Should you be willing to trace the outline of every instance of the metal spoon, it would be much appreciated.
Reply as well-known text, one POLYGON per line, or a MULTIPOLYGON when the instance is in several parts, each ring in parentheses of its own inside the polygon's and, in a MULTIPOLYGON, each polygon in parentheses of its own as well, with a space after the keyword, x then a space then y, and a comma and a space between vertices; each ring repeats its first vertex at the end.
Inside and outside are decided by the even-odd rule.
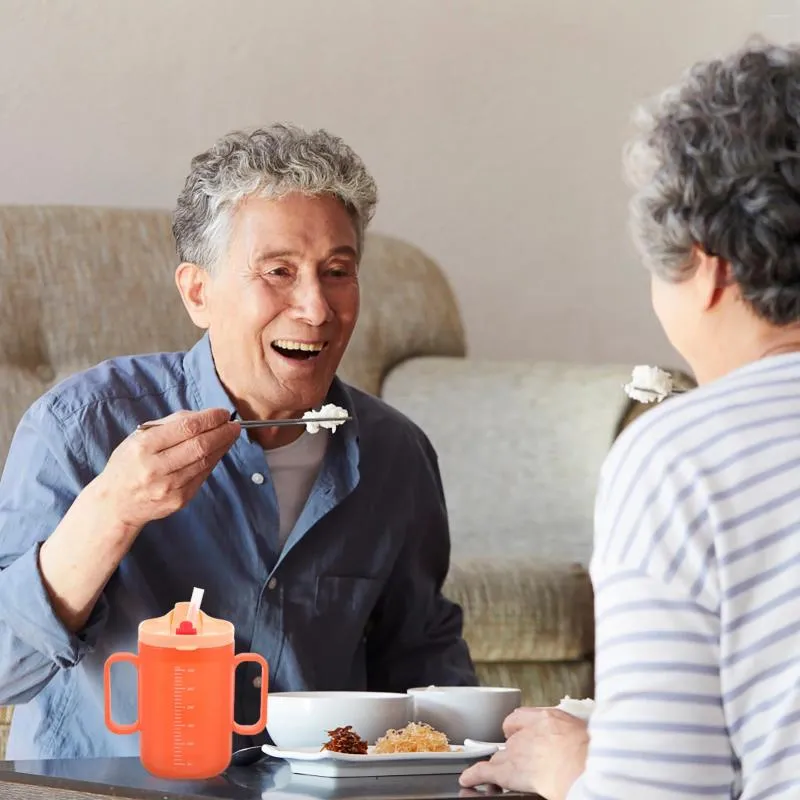
MULTIPOLYGON (((348 416, 346 417, 321 417, 266 420, 237 420, 243 429, 270 427, 284 427, 296 425, 302 425, 328 423, 335 423, 340 424, 349 421, 353 418, 348 416)), ((145 422, 138 425, 137 430, 146 430, 164 424, 164 421, 159 419, 145 422)))
POLYGON ((261 759, 267 756, 260 745, 242 748, 234 752, 231 757, 230 766, 248 766, 255 763, 261 759))
POLYGON ((666 394, 661 393, 649 388, 644 388, 627 384, 623 387, 626 393, 630 398, 642 403, 660 402, 673 394, 680 394, 689 391, 689 389, 674 387, 666 394), (638 397, 631 393, 638 393, 638 397), (648 396, 646 400, 642 395, 648 396))

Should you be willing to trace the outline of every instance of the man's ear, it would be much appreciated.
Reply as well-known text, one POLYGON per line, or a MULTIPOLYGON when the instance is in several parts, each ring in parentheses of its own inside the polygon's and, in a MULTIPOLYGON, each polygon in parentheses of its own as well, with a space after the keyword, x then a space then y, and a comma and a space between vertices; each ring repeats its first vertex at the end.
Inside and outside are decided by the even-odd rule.
POLYGON ((696 247, 693 254, 695 269, 692 277, 698 301, 704 310, 711 310, 717 307, 727 292, 735 287, 729 263, 717 256, 708 254, 696 247))
POLYGON ((183 262, 177 268, 175 274, 175 281, 183 303, 190 317, 195 325, 204 330, 208 328, 210 324, 209 289, 211 278, 207 270, 193 263, 183 262))

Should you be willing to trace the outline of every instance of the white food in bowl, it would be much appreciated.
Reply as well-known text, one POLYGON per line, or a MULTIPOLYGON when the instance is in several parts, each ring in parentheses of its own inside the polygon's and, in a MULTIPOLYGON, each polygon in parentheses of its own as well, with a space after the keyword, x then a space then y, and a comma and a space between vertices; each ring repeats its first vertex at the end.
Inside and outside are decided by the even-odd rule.
POLYGON ((572 698, 567 694, 560 702, 557 708, 576 717, 585 720, 589 719, 595 707, 595 701, 590 698, 578 699, 572 698))
POLYGON ((284 751, 304 747, 321 747, 329 740, 328 731, 349 725, 363 739, 372 744, 389 730, 404 728, 413 718, 413 698, 407 694, 395 693, 344 691, 308 691, 298 692, 270 693, 268 697, 267 730, 275 745, 284 751))

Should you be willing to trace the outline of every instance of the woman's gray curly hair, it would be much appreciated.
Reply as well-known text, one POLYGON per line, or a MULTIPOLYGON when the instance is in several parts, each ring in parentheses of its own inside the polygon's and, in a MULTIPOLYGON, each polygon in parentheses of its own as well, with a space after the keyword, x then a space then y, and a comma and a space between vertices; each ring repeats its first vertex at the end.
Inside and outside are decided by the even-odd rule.
POLYGON ((642 109, 640 134, 629 144, 626 155, 629 176, 636 190, 631 206, 632 235, 647 266, 662 278, 677 282, 693 273, 693 246, 727 261, 744 299, 760 317, 778 326, 800 321, 800 73, 800 49, 754 41, 727 58, 700 63, 691 69, 680 83, 662 94, 651 109, 642 109))
POLYGON ((279 198, 291 192, 300 192, 311 195, 333 194, 342 202, 354 224, 360 253, 365 231, 374 214, 377 201, 376 183, 357 154, 339 138, 323 130, 308 131, 284 123, 248 132, 236 131, 221 138, 207 151, 193 158, 190 172, 177 202, 172 227, 179 259, 213 270, 225 253, 232 217, 241 201, 248 196, 279 198))

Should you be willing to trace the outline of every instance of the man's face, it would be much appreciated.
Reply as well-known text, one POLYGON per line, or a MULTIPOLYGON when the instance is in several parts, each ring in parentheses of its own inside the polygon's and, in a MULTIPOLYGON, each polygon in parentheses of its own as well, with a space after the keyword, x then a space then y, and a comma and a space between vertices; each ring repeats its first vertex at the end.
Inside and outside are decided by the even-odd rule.
POLYGON ((353 223, 341 202, 332 196, 308 196, 294 192, 278 200, 255 198, 245 200, 234 216, 225 257, 213 276, 196 267, 179 267, 177 279, 184 301, 195 323, 208 329, 217 371, 242 412, 256 417, 291 416, 322 404, 353 331, 358 316, 359 302, 357 238, 353 223))

